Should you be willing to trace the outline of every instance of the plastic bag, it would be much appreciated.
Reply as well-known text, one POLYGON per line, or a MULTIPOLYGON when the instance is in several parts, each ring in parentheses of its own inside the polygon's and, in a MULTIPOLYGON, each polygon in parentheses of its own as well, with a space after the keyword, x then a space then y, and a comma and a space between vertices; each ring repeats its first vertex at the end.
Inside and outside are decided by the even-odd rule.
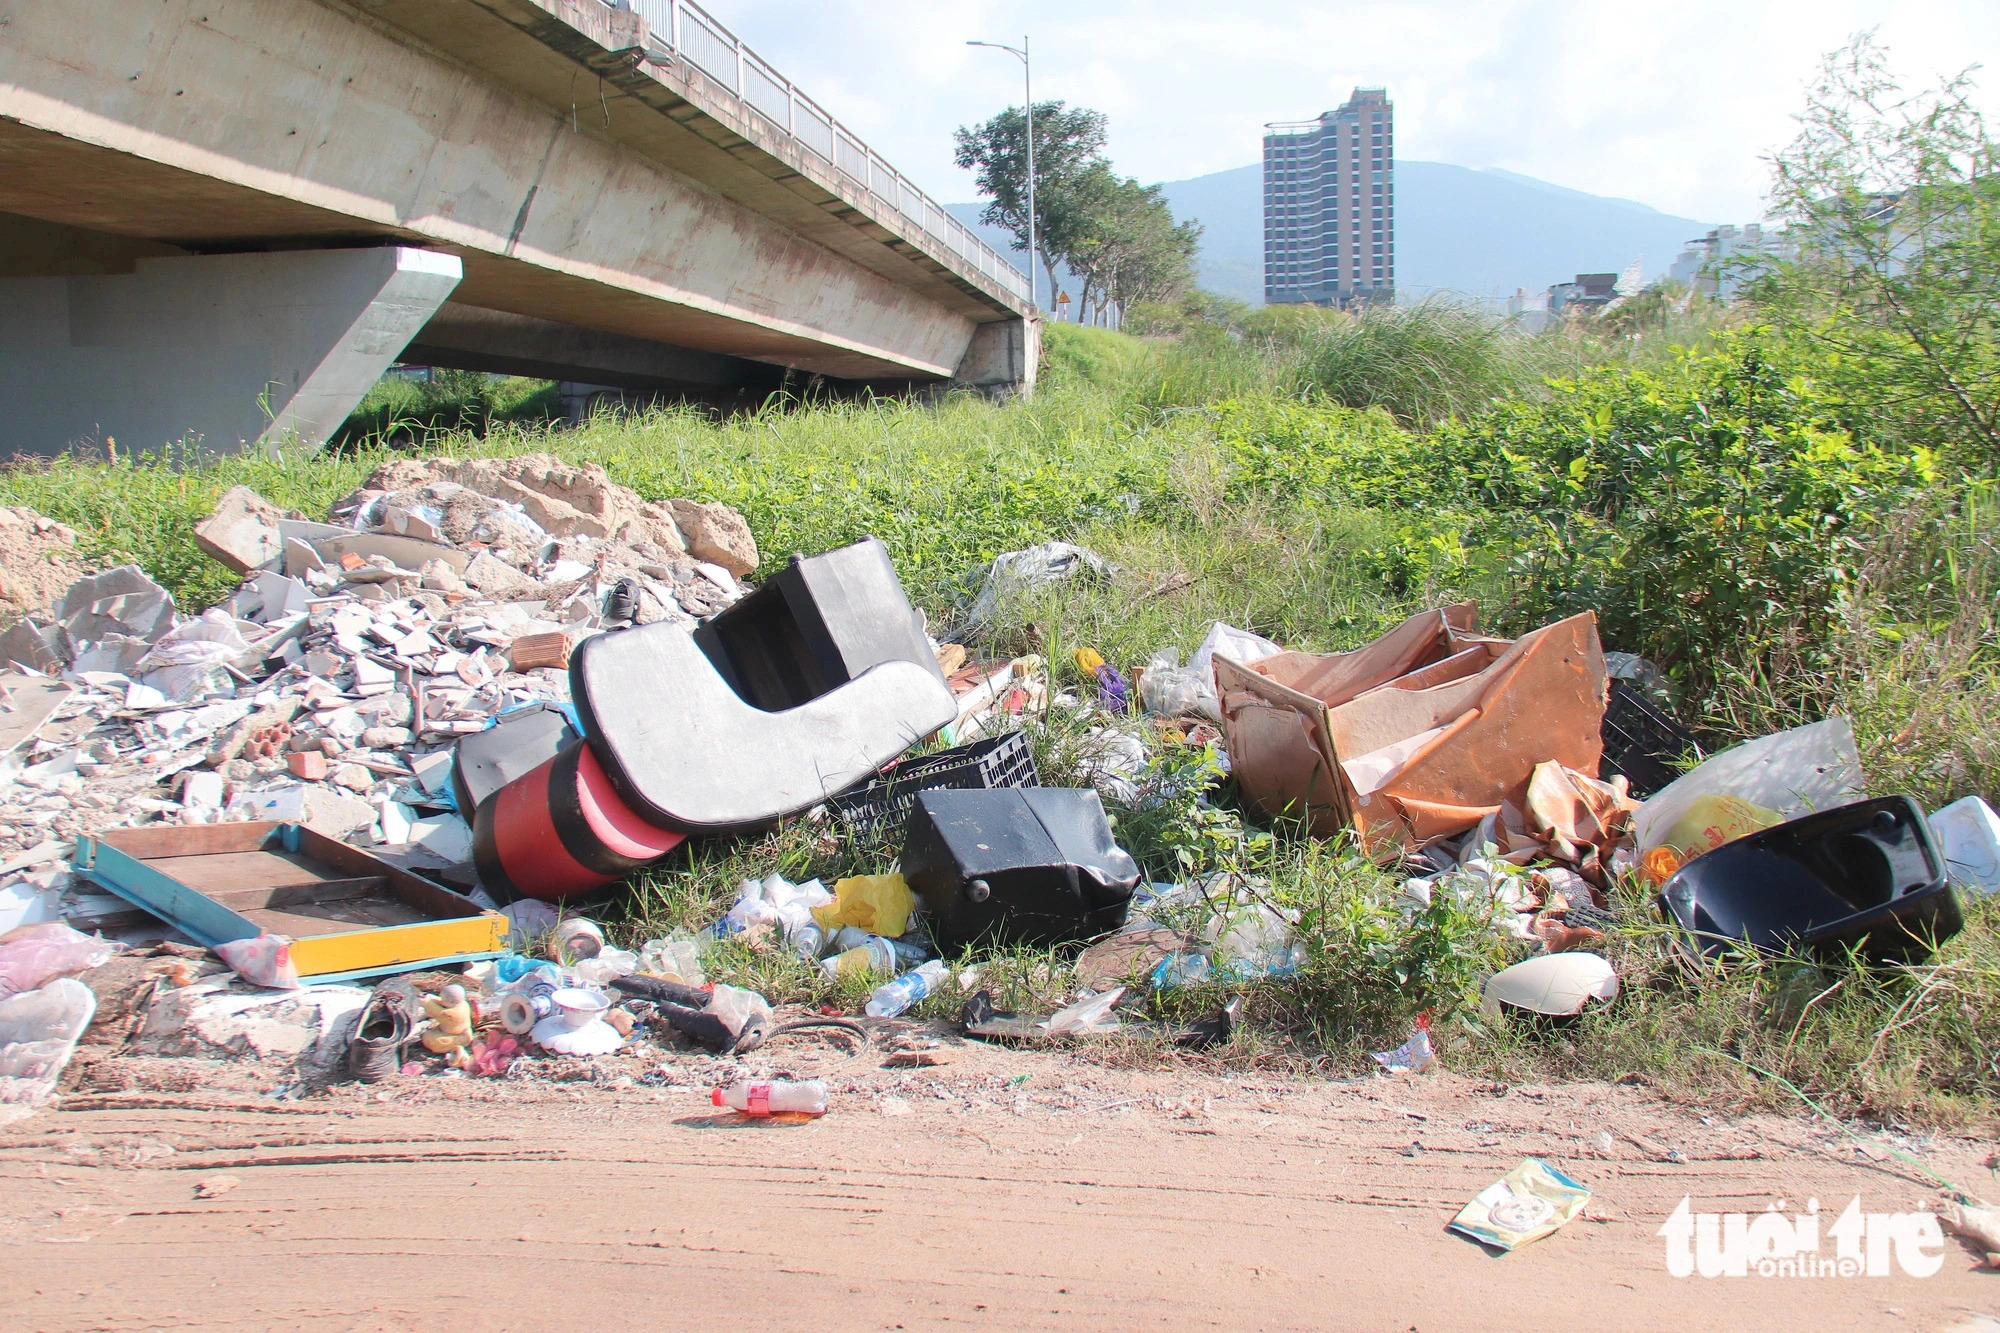
POLYGON ((1201 644, 1190 659, 1187 668, 1196 677, 1198 693, 1197 709, 1218 724, 1222 721, 1219 698, 1215 691, 1213 659, 1218 655, 1240 664, 1246 665, 1282 653, 1284 649, 1273 641, 1218 621, 1213 624, 1201 644))
POLYGON ((1864 799, 1867 794, 1852 728, 1846 717, 1834 718, 1752 740, 1711 757, 1646 801, 1633 816, 1634 841, 1642 852, 1664 844, 1667 832, 1677 826, 1699 798, 1714 795, 1730 796, 1775 813, 1783 819, 1864 799))
POLYGON ((1432 1064, 1435 1058, 1430 1039, 1428 1020, 1421 1017, 1417 1020, 1412 1037, 1402 1045, 1390 1051, 1371 1053, 1371 1058, 1389 1073, 1422 1072, 1432 1064))
POLYGON ((688 935, 677 933, 666 938, 645 941, 640 950, 639 972, 678 980, 687 985, 699 987, 707 983, 696 940, 688 935))
POLYGON ((39 989, 56 977, 99 967, 123 947, 98 936, 84 935, 60 921, 45 921, 17 928, 0 937, 0 997, 39 989))
POLYGON ((1147 712, 1172 717, 1198 712, 1201 701, 1201 680, 1196 672, 1178 666, 1177 650, 1167 649, 1156 653, 1150 658, 1140 682, 1141 700, 1147 712))
POLYGON ((843 926, 855 926, 872 934, 894 938, 905 933, 916 901, 902 874, 858 876, 839 880, 834 887, 834 902, 811 909, 815 921, 829 936, 843 926))
POLYGON ((1449 1224, 1449 1229, 1504 1251, 1549 1235, 1580 1213, 1590 1197, 1590 1190, 1541 1160, 1529 1158, 1474 1197, 1449 1224))
POLYGON ((1119 1020, 1111 1011, 1118 999, 1123 995, 1125 988, 1120 987, 1077 1002, 1055 1013, 1045 1025, 1050 1035, 1063 1034, 1087 1035, 1113 1031, 1120 1026, 1119 1020))
POLYGON ((772 1010, 767 1000, 760 994, 728 985, 717 985, 704 1011, 720 1020, 733 1038, 739 1038, 746 1027, 754 1023, 768 1024, 772 1017, 772 1010))
POLYGON ((571 970, 584 986, 607 987, 612 980, 633 974, 639 970, 641 956, 634 952, 606 946, 594 957, 576 962, 571 970))
POLYGON ((144 683, 176 701, 189 701, 228 686, 230 678, 222 666, 240 661, 252 651, 231 617, 220 609, 212 608, 199 616, 183 622, 157 641, 135 668, 144 683))
POLYGON ((1093 550, 1060 541, 1002 554, 989 566, 981 589, 969 613, 968 623, 975 627, 989 623, 1004 604, 1011 603, 1027 593, 1085 574, 1098 578, 1108 577, 1115 569, 1093 550))
POLYGON ((281 989, 301 989, 301 982, 290 956, 288 938, 261 931, 257 936, 225 942, 214 947, 214 952, 244 980, 255 985, 281 989))
POLYGON ((556 909, 540 899, 524 898, 498 909, 509 920, 508 948, 523 953, 529 952, 534 942, 554 929, 559 919, 556 909))
POLYGON ((1293 921, 1275 909, 1253 901, 1212 919, 1204 933, 1213 944, 1212 957, 1219 976, 1238 980, 1295 975, 1305 964, 1307 950, 1292 938, 1293 921))
POLYGON ((60 978, 41 987, 0 1000, 0 1104, 30 1108, 41 1106, 52 1096, 57 1080, 71 1059, 78 1040, 95 1015, 96 997, 89 987, 71 978, 60 978))

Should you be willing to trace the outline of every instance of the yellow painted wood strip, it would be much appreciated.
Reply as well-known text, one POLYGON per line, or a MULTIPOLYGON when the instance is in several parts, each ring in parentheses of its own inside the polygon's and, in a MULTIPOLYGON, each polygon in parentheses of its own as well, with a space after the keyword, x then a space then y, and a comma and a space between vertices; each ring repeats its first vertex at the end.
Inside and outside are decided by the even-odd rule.
POLYGON ((295 939, 290 948, 293 964, 301 977, 353 971, 399 963, 418 963, 428 959, 504 949, 509 926, 505 917, 489 912, 473 917, 379 928, 295 939))

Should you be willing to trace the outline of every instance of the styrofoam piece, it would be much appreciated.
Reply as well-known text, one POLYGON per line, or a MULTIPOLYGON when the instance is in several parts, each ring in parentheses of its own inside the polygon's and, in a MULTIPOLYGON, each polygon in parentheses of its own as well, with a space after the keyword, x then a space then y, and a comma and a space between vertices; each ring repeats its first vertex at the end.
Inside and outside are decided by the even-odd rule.
POLYGON ((1929 822, 1942 847, 1951 881, 1970 891, 1984 895, 2000 892, 2000 816, 1979 796, 1968 796, 1939 809, 1929 816, 1929 822))
POLYGON ((535 1025, 530 1035, 537 1044, 554 1053, 576 1056, 610 1054, 626 1042, 609 1023, 600 1018, 593 1018, 580 1027, 570 1028, 561 1014, 556 1014, 542 1020, 535 1025))
POLYGON ((1865 799, 1867 792, 1851 725, 1846 717, 1837 717, 1759 738, 1714 755, 1645 802, 1634 816, 1634 837, 1641 851, 1651 849, 1698 797, 1712 794, 1733 796, 1775 812, 1784 819, 1865 799))
POLYGON ((1505 1005, 1548 1015, 1573 1015, 1582 1011, 1593 998, 1608 1003, 1618 994, 1619 984, 1613 965, 1599 955, 1579 951, 1540 955, 1502 970, 1489 979, 1485 987, 1483 1009, 1490 1014, 1505 1005))

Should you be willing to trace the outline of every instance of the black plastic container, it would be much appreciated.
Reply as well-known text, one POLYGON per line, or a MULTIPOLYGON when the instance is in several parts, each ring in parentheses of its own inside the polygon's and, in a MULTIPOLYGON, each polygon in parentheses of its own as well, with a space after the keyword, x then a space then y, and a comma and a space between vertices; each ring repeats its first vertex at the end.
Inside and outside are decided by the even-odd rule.
POLYGON ((1632 796, 1644 801, 1681 776, 1678 762, 1698 752, 1695 737, 1671 716, 1621 679, 1610 680, 1608 701, 1600 732, 1603 745, 1600 773, 1605 779, 1621 774, 1627 778, 1632 796))
POLYGON ((938 950, 952 954, 975 944, 1045 947, 1087 939, 1122 927, 1141 871, 1128 853, 1117 846, 1096 791, 1088 789, 928 790, 915 795, 901 864, 904 878, 921 900, 938 950))
POLYGON ((1964 922, 1942 858, 1921 807, 1905 795, 1868 800, 1804 816, 1723 845, 1692 860, 1667 881, 1656 901, 1664 915, 1686 932, 1693 947, 1712 958, 1745 941, 1763 952, 1798 946, 1834 953, 1853 945, 1874 961, 1917 962, 1928 956, 1932 945, 1958 933, 1964 922))
POLYGON ((894 768, 829 801, 830 808, 858 841, 873 843, 887 831, 904 827, 917 793, 945 789, 1029 789, 1040 785, 1026 733, 1015 731, 954 747, 932 755, 900 761, 894 768))

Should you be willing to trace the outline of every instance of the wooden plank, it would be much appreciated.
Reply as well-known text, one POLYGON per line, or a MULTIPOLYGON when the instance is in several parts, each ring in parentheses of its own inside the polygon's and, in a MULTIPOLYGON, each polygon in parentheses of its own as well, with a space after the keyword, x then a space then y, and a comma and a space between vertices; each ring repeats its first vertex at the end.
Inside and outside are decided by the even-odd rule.
POLYGON ((243 915, 264 929, 296 940, 357 931, 395 930, 428 922, 407 905, 380 897, 360 897, 329 902, 299 902, 280 907, 245 908, 243 915))
POLYGON ((424 923, 394 928, 321 935, 294 941, 290 953, 301 976, 315 976, 328 972, 350 972, 384 968, 397 964, 418 964, 446 956, 492 952, 504 948, 507 920, 497 914, 485 914, 477 918, 424 923))
POLYGON ((163 858, 147 858, 148 864, 210 895, 250 889, 279 889, 324 883, 339 876, 299 854, 268 850, 221 852, 163 858))
POLYGON ((239 823, 114 830, 97 835, 96 841, 140 860, 258 850, 279 845, 281 825, 271 820, 239 823))
POLYGON ((312 858, 349 875, 387 875, 390 890, 398 897, 431 918, 480 916, 484 910, 470 899, 355 848, 328 838, 302 826, 297 826, 297 848, 312 858))
POLYGON ((253 914, 251 909, 278 909, 304 904, 338 902, 372 897, 388 901, 385 878, 381 876, 323 880, 272 888, 204 889, 208 897, 248 916, 253 914))
POLYGON ((118 896, 155 915, 210 949, 221 943, 255 936, 259 929, 241 915, 100 838, 90 852, 89 877, 118 896))

